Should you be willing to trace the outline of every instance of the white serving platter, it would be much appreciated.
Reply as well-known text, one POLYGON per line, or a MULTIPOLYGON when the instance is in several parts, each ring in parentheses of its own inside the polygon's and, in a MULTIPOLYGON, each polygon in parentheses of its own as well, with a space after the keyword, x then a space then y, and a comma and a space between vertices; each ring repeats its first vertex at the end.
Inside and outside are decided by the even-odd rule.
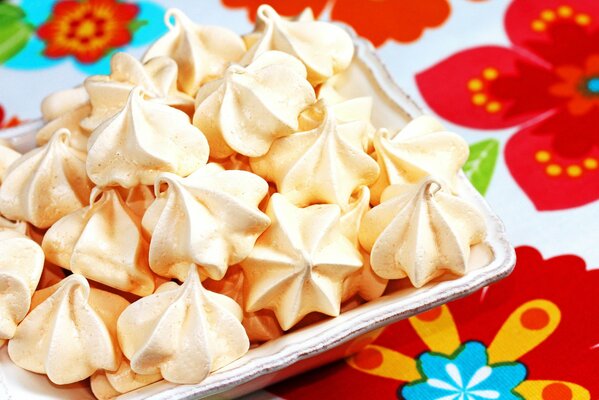
MULTIPOLYGON (((336 318, 330 318, 290 333, 250 350, 245 356, 224 368, 213 373, 198 385, 176 385, 162 381, 121 396, 117 399, 128 400, 150 399, 155 400, 214 398, 231 398, 248 393, 352 353, 369 342, 356 339, 364 336, 374 338, 372 331, 464 296, 507 276, 515 266, 515 251, 507 240, 502 223, 462 173, 458 185, 458 194, 469 200, 478 207, 485 217, 488 233, 485 243, 473 248, 468 273, 462 277, 443 277, 419 289, 404 285, 394 292, 345 312, 336 318)), ((349 28, 356 45, 356 57, 343 78, 336 81, 339 85, 336 89, 346 97, 372 96, 373 100, 372 125, 396 131, 423 112, 395 83, 368 41, 358 37, 349 28)), ((51 384, 46 377, 19 369, 10 362, 5 347, 0 350, 0 398, 17 399, 94 399, 86 382, 62 387, 51 384)), ((41 127, 42 121, 33 121, 17 127, 0 131, 0 137, 12 143, 15 148, 24 151, 34 146, 34 134, 41 127)))

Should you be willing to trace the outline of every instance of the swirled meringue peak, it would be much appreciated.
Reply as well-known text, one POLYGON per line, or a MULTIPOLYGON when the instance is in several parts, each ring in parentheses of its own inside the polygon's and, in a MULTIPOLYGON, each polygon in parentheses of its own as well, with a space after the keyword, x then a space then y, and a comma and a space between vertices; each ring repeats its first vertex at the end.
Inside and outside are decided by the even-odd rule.
POLYGON ((70 146, 81 152, 87 152, 87 143, 91 132, 81 127, 80 122, 89 115, 91 111, 91 107, 87 102, 79 107, 63 114, 45 124, 36 134, 36 141, 39 147, 46 144, 57 130, 64 128, 68 129, 71 133, 70 142, 70 146))
POLYGON ((221 76, 228 63, 238 61, 243 55, 246 49, 244 42, 237 34, 225 28, 214 26, 202 26, 194 24, 183 12, 177 9, 169 9, 165 14, 165 23, 170 31, 159 39, 148 49, 143 58, 144 62, 158 56, 168 56, 175 60, 179 68, 178 82, 180 89, 193 96, 202 84, 221 76))
POLYGON ((370 253, 370 261, 373 271, 379 276, 386 279, 396 279, 408 276, 414 287, 420 287, 444 271, 448 271, 462 276, 466 271, 471 246, 483 241, 486 231, 484 219, 481 213, 473 206, 466 201, 454 195, 439 182, 429 177, 416 184, 390 186, 383 194, 382 203, 368 212, 363 219, 359 237, 361 245, 370 253))
POLYGON ((2 182, 3 176, 6 171, 15 161, 21 157, 21 154, 15 150, 6 143, 0 141, 0 185, 2 182))
POLYGON ((168 57, 157 57, 149 60, 143 64, 134 57, 126 53, 118 52, 111 57, 111 74, 92 76, 86 79, 85 87, 89 94, 92 112, 90 116, 81 121, 81 125, 86 129, 93 130, 103 122, 120 111, 126 103, 132 89, 137 86, 141 87, 146 100, 151 100, 177 108, 192 115, 194 107, 194 101, 192 97, 178 90, 177 85, 178 68, 176 62, 168 57))
POLYGON ((90 205, 65 216, 54 224, 45 234, 42 245, 48 260, 55 264, 113 288, 143 296, 154 293, 154 276, 148 265, 147 257, 148 245, 141 232, 141 218, 130 210, 116 189, 101 190, 96 188, 91 193, 90 205))
POLYGON ((53 135, 49 142, 43 146, 30 151, 14 162, 5 173, 2 185, 0 187, 0 213, 9 219, 26 221, 39 228, 47 228, 63 216, 88 204, 89 197, 92 186, 86 175, 85 166, 85 154, 76 150, 70 146, 70 132, 66 129, 59 129, 53 135))
POLYGON ((32 301, 32 310, 17 328, 15 335, 8 345, 8 352, 12 361, 20 367, 33 372, 45 374, 54 384, 67 384, 80 381, 90 376, 97 370, 104 369, 110 371, 117 370, 122 357, 116 337, 116 320, 129 303, 120 296, 90 287, 86 279, 79 274, 72 274, 55 285, 36 292, 32 301))
POLYGON ((154 374, 159 372, 167 381, 184 384, 196 384, 205 379, 210 372, 218 369, 232 362, 245 354, 249 348, 249 341, 241 323, 242 311, 235 301, 226 296, 211 292, 203 288, 196 268, 190 264, 188 274, 183 285, 179 286, 171 282, 161 286, 155 294, 142 298, 129 306, 118 319, 118 337, 124 353, 130 361, 131 369, 138 374, 154 374))
POLYGON ((44 122, 45 121, 51 121, 56 119, 63 115, 88 104, 89 102, 89 97, 84 87, 82 86, 78 86, 73 88, 67 89, 53 93, 42 100, 41 111, 44 122))
POLYGON ((121 111, 95 129, 90 138, 88 146, 87 172, 91 180, 98 186, 106 186, 119 185, 128 189, 140 184, 151 185, 158 174, 162 172, 170 172, 183 176, 189 175, 208 160, 209 148, 203 133, 191 124, 188 116, 181 111, 160 103, 145 100, 142 88, 136 86, 130 93, 127 102, 121 111))
POLYGON ((372 184, 378 178, 379 168, 376 162, 363 149, 364 138, 367 134, 367 124, 363 121, 356 121, 341 123, 337 121, 333 108, 322 103, 323 117, 319 125, 312 130, 299 132, 275 141, 268 153, 261 157, 251 159, 250 164, 253 171, 267 180, 276 183, 278 192, 286 196, 294 203, 299 206, 321 203, 331 203, 340 205, 345 210, 353 192, 360 186, 372 184))
POLYGON ((445 131, 443 127, 435 118, 428 116, 422 116, 413 120, 394 136, 384 129, 379 130, 375 135, 374 140, 375 155, 381 171, 379 178, 371 187, 372 205, 379 204, 382 192, 388 185, 416 183, 427 176, 431 176, 453 190, 458 172, 466 161, 469 154, 469 146, 459 135, 445 131))
POLYGON ((269 226, 270 219, 258 209, 258 205, 268 192, 268 184, 258 176, 247 171, 224 170, 219 165, 210 163, 185 179, 172 174, 161 174, 156 181, 155 188, 157 199, 148 209, 142 221, 143 227, 151 236, 149 256, 150 267, 156 274, 181 280, 185 278, 191 264, 198 264, 202 274, 213 279, 221 279, 225 274, 229 265, 237 264, 250 253, 258 236, 269 226), (162 185, 166 185, 166 190, 161 192, 162 185))
POLYGON ((138 374, 131 370, 130 364, 128 360, 123 358, 118 370, 114 372, 102 370, 93 374, 90 379, 90 386, 95 397, 100 400, 111 400, 122 394, 127 393, 161 380, 162 376, 159 373, 147 375, 138 374))
POLYGON ((339 314, 344 279, 361 268, 363 263, 359 252, 343 234, 340 228, 340 208, 336 205, 315 205, 304 208, 297 208, 282 195, 276 193, 271 196, 267 211, 272 223, 268 230, 260 237, 250 255, 240 264, 248 281, 245 308, 250 312, 266 309, 273 310, 283 330, 288 330, 310 312, 320 312, 327 315, 335 316, 339 314))
POLYGON ((26 315, 29 310, 32 297, 41 275, 44 263, 44 253, 37 243, 13 230, 0 231, 0 339, 12 339, 17 326, 26 315))
POLYGON ((252 157, 260 156, 266 153, 276 138, 286 136, 298 129, 298 116, 304 109, 315 101, 315 92, 306 79, 306 69, 299 60, 285 53, 272 51, 263 53, 246 67, 235 64, 228 67, 223 78, 209 83, 200 88, 196 97, 196 110, 193 122, 207 135, 211 156, 220 159, 228 157, 235 152, 252 157))
POLYGON ((320 84, 335 74, 347 68, 351 62, 354 52, 354 44, 349 34, 341 28, 329 22, 315 21, 306 14, 301 18, 295 20, 283 18, 270 5, 261 5, 257 11, 257 30, 262 31, 262 36, 257 40, 253 37, 253 45, 244 56, 241 63, 246 65, 263 53, 270 50, 284 51, 296 57, 304 63, 308 72, 308 79, 313 86, 320 84))

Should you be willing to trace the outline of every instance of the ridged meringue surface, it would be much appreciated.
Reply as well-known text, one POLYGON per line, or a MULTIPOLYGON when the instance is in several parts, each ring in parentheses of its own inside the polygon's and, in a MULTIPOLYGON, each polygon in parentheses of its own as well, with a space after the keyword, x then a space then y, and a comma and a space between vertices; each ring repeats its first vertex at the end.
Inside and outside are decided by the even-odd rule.
POLYGON ((308 79, 313 86, 320 84, 332 76, 348 67, 353 57, 354 51, 354 44, 348 33, 341 28, 330 23, 319 21, 315 21, 304 14, 304 18, 300 18, 296 20, 283 18, 269 5, 264 4, 257 9, 257 29, 262 33, 259 39, 253 38, 254 43, 244 56, 241 63, 248 64, 262 53, 271 50, 283 51, 296 57, 304 63, 308 71, 308 79))
POLYGON ((194 95, 200 86, 206 82, 220 77, 228 63, 238 61, 243 55, 246 49, 243 40, 235 33, 225 28, 214 26, 201 26, 194 23, 181 11, 177 9, 169 9, 165 14, 165 22, 170 31, 152 45, 144 55, 143 60, 147 61, 158 56, 168 56, 175 60, 179 68, 179 75, 178 82, 180 88, 190 95, 194 95), (174 24, 170 21, 174 19, 174 24))
POLYGON ((173 283, 164 284, 155 294, 142 298, 129 306, 122 314, 118 321, 118 333, 123 352, 130 361, 131 369, 138 374, 154 374, 160 372, 165 379, 173 383, 194 384, 201 382, 209 373, 230 363, 245 354, 249 348, 249 341, 240 320, 242 315, 241 308, 231 299, 226 296, 211 292, 203 288, 196 268, 190 266, 188 275, 183 285, 179 286, 173 283))
POLYGON ((290 203, 283 195, 275 193, 271 197, 267 212, 272 222, 271 226, 258 240, 251 254, 240 264, 244 271, 244 275, 248 282, 248 291, 245 304, 246 311, 257 311, 263 309, 273 310, 282 328, 288 330, 310 312, 320 312, 327 315, 335 316, 339 314, 344 279, 362 267, 362 260, 358 251, 343 234, 340 227, 340 208, 336 205, 315 205, 305 208, 299 208, 290 203))
POLYGON ((81 152, 87 153, 87 143, 91 132, 81 127, 80 123, 84 118, 88 117, 91 111, 91 107, 87 102, 79 107, 69 111, 46 123, 36 134, 36 141, 39 146, 45 145, 56 131, 62 128, 68 129, 71 133, 70 142, 71 147, 81 152))
POLYGON ((43 146, 30 151, 13 163, 6 172, 0 190, 0 213, 9 219, 26 221, 39 228, 47 228, 63 216, 88 204, 91 186, 85 171, 85 154, 74 149, 69 145, 70 133, 67 129, 60 129, 54 133, 50 141, 43 146))
POLYGON ((124 357, 117 371, 112 372, 108 371, 98 371, 91 376, 90 381, 90 386, 95 397, 100 400, 110 400, 122 394, 127 393, 140 388, 161 380, 162 376, 158 373, 156 374, 144 375, 138 374, 131 370, 130 363, 124 357))
POLYGON ((42 245, 48 260, 55 264, 113 288, 143 296, 154 293, 154 276, 149 267, 147 258, 148 244, 141 232, 141 218, 129 209, 116 189, 100 190, 96 188, 91 193, 90 205, 65 216, 55 223, 45 234, 42 245))
POLYGON ((299 206, 321 203, 339 204, 344 210, 347 206, 351 195, 359 186, 372 184, 378 178, 379 168, 376 162, 364 151, 363 144, 368 131, 365 121, 356 121, 345 123, 338 122, 331 107, 322 104, 323 110, 320 125, 311 130, 301 132, 276 140, 268 153, 261 157, 249 160, 253 171, 267 180, 276 183, 278 191, 299 206))
POLYGON ((209 150, 207 142, 202 132, 191 124, 188 116, 181 111, 163 104, 144 99, 143 91, 139 86, 131 91, 126 104, 121 111, 94 130, 88 142, 87 172, 91 180, 98 186, 118 185, 129 188, 142 184, 147 185, 153 184, 155 177, 161 172, 172 172, 182 176, 187 176, 207 162, 209 150))
POLYGON ((129 303, 120 296, 90 287, 86 279, 82 275, 74 274, 66 278, 56 285, 36 292, 32 301, 32 310, 18 327, 15 335, 8 345, 8 352, 12 361, 20 367, 33 372, 46 374, 53 383, 61 385, 80 381, 90 376, 97 370, 102 369, 114 371, 119 367, 122 356, 116 338, 116 320, 129 303))
POLYGON ((163 174, 158 177, 155 184, 156 200, 147 211, 142 221, 143 227, 151 236, 149 256, 150 268, 159 275, 183 280, 188 273, 189 265, 196 264, 200 266, 201 273, 214 279, 221 279, 225 274, 229 265, 237 264, 250 253, 258 236, 269 226, 270 219, 258 209, 258 205, 268 192, 268 185, 263 179, 256 175, 246 171, 224 170, 219 165, 210 163, 185 179, 172 174, 163 174), (159 192, 165 183, 167 187, 164 192, 159 192))
POLYGON ((37 243, 13 230, 0 231, 0 339, 11 339, 15 332, 17 324, 21 322, 29 310, 32 297, 40 278, 44 263, 44 253, 37 243))
POLYGON ((246 67, 235 64, 228 67, 221 79, 208 83, 199 90, 196 99, 196 111, 194 115, 194 124, 204 132, 210 145, 210 156, 220 159, 228 157, 235 152, 255 158, 266 153, 275 139, 290 134, 298 129, 298 116, 306 107, 315 101, 315 92, 306 79, 306 69, 299 60, 285 53, 272 51, 263 53, 246 67))
POLYGON ((459 135, 445 131, 441 123, 431 116, 422 116, 413 120, 394 136, 384 129, 379 130, 375 135, 374 142, 375 156, 378 162, 381 172, 377 181, 371 186, 372 204, 375 205, 379 203, 382 192, 388 185, 416 183, 428 176, 440 181, 453 190, 458 172, 469 157, 469 146, 459 135))
POLYGON ((63 115, 88 104, 89 98, 87 92, 83 86, 78 86, 76 87, 67 89, 53 93, 42 100, 41 107, 41 112, 44 121, 51 121, 63 115))
POLYGON ((471 246, 482 241, 485 237, 486 229, 483 216, 473 205, 454 195, 440 183, 431 178, 427 178, 417 184, 391 186, 384 192, 382 203, 370 210, 365 216, 362 222, 359 238, 362 245, 370 254, 371 267, 378 276, 388 279, 396 279, 408 276, 414 287, 420 287, 446 270, 462 276, 466 271, 471 246))
POLYGON ((13 149, 6 144, 0 141, 0 185, 2 182, 4 174, 11 164, 21 157, 21 153, 13 149))
POLYGON ((176 62, 168 57, 158 57, 150 59, 143 64, 134 57, 126 53, 120 52, 113 55, 111 59, 111 75, 98 75, 87 78, 84 85, 89 94, 91 107, 91 115, 81 121, 81 126, 90 131, 94 129, 106 120, 118 113, 126 103, 130 92, 135 87, 141 87, 146 99, 151 100, 177 108, 188 113, 192 113, 194 106, 193 98, 177 89, 178 68, 176 62))

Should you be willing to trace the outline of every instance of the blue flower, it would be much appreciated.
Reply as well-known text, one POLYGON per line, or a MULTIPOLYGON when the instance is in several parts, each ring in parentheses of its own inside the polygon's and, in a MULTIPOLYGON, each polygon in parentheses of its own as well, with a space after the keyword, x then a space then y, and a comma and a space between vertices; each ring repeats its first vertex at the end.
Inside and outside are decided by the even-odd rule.
POLYGON ((424 353, 418 360, 418 366, 423 379, 404 386, 401 390, 401 395, 407 400, 488 400, 492 399, 507 400, 522 400, 521 396, 512 391, 525 379, 526 369, 524 365, 518 362, 502 363, 488 365, 488 358, 485 346, 478 342, 468 342, 462 346, 451 356, 430 352, 424 353))

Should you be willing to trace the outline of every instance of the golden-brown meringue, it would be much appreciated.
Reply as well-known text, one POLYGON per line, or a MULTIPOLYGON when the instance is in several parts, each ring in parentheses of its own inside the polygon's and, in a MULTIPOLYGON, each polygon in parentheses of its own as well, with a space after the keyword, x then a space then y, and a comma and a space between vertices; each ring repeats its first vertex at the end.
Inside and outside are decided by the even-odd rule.
POLYGON ((118 187, 119 192, 124 200, 127 207, 137 215, 141 219, 155 198, 153 187, 154 186, 138 185, 128 189, 118 187))
POLYGON ((68 129, 71 133, 70 142, 70 146, 81 152, 87 152, 87 143, 91 132, 81 127, 80 122, 90 114, 91 110, 91 107, 87 102, 81 106, 75 109, 69 111, 46 123, 36 134, 36 141, 39 147, 46 144, 51 138, 56 131, 62 128, 68 129))
POLYGON ((10 230, 0 232, 0 339, 11 339, 19 322, 24 318, 29 310, 32 297, 40 278, 44 263, 44 253, 37 243, 15 231, 10 230))
POLYGON ((301 132, 276 140, 267 155, 249 160, 254 172, 268 180, 276 183, 278 191, 300 207, 318 203, 331 203, 340 205, 344 210, 347 206, 351 195, 359 186, 372 184, 377 178, 379 171, 377 163, 363 150, 363 144, 367 131, 367 124, 362 121, 343 123, 337 121, 332 107, 321 104, 323 108, 323 118, 319 126, 311 130, 301 132))
POLYGON ((47 374, 49 379, 56 384, 68 384, 82 380, 90 376, 97 370, 102 369, 114 371, 119 367, 122 356, 116 338, 116 320, 129 303, 120 296, 90 287, 86 279, 82 275, 74 274, 66 278, 56 285, 36 292, 32 301, 32 310, 17 328, 15 335, 8 343, 8 352, 11 360, 20 367, 33 372, 47 374))
MULTIPOLYGON (((243 315, 242 324, 251 342, 263 342, 280 337, 283 333, 272 311, 264 309, 256 312, 250 312, 244 311, 243 315)), ((224 278, 220 280, 214 280, 208 279, 203 282, 203 285, 207 290, 228 296, 234 300, 244 309, 244 279, 243 272, 238 266, 230 267, 224 278)))
POLYGON ((315 205, 305 208, 299 208, 290 203, 283 195, 275 193, 271 197, 267 212, 272 222, 270 227, 258 240, 250 255, 240 264, 249 283, 245 306, 246 310, 252 312, 266 308, 273 310, 282 328, 288 330, 310 312, 319 312, 333 316, 339 315, 343 280, 362 266, 362 260, 359 252, 342 233, 340 227, 340 208, 336 205, 315 205))
POLYGON ((130 363, 124 357, 117 371, 113 372, 107 371, 98 371, 91 376, 90 381, 90 386, 95 397, 100 400, 110 400, 120 395, 148 385, 161 380, 162 376, 159 373, 147 375, 138 374, 131 370, 130 363))
POLYGON ((188 273, 189 264, 198 264, 202 274, 220 280, 225 274, 229 265, 236 264, 250 253, 258 236, 269 226, 270 219, 258 209, 258 205, 268 192, 268 185, 263 179, 256 175, 246 171, 224 170, 219 165, 211 163, 203 167, 187 178, 181 178, 172 174, 162 174, 156 179, 155 189, 157 198, 147 211, 142 221, 144 229, 151 234, 149 260, 151 269, 159 275, 183 280, 188 273), (168 187, 164 192, 160 192, 164 184, 168 187))
POLYGON ((188 268, 189 273, 183 285, 179 286, 171 282, 164 285, 154 294, 140 299, 128 307, 122 314, 118 321, 118 333, 123 352, 130 361, 131 369, 138 374, 154 374, 160 372, 164 379, 174 383, 192 384, 201 382, 209 373, 230 363, 245 354, 249 348, 249 341, 241 323, 242 311, 235 301, 226 296, 211 292, 203 288, 196 268, 192 265, 188 268))
POLYGON ((76 87, 56 92, 43 99, 41 106, 41 112, 44 121, 52 121, 59 117, 83 106, 89 103, 89 98, 84 86, 78 86, 76 87))
POLYGON ((158 56, 168 56, 175 60, 179 68, 179 76, 178 81, 180 88, 190 95, 194 95, 200 86, 210 80, 220 77, 228 63, 238 61, 246 50, 243 40, 235 33, 225 28, 214 26, 202 26, 194 24, 183 12, 177 9, 169 9, 165 14, 165 22, 170 31, 156 41, 148 50, 142 60, 147 61, 158 56), (174 24, 170 22, 174 18, 174 24))
POLYGON ((187 176, 207 162, 209 150, 203 133, 191 124, 187 115, 181 111, 165 105, 144 99, 143 89, 136 87, 131 91, 126 104, 121 111, 94 130, 88 144, 87 172, 91 180, 99 186, 119 185, 128 188, 141 184, 148 185, 153 184, 155 177, 161 172, 172 172, 182 176, 187 176))
POLYGON ((360 242, 365 249, 370 252, 370 262, 373 270, 378 276, 388 279, 397 279, 407 276, 415 287, 422 286, 445 270, 462 276, 466 271, 471 246, 482 241, 485 236, 485 225, 484 218, 478 210, 466 201, 454 195, 440 183, 431 178, 426 178, 417 184, 391 186, 383 194, 381 204, 375 207, 366 214, 362 222, 359 236, 360 242))
POLYGON ((111 59, 111 75, 98 75, 87 78, 85 82, 85 88, 89 94, 92 113, 80 122, 82 126, 90 132, 106 120, 119 112, 126 103, 132 89, 137 86, 141 87, 146 100, 151 100, 177 108, 189 114, 193 113, 194 101, 192 97, 178 90, 177 85, 178 68, 176 62, 168 57, 157 57, 149 60, 143 64, 134 57, 126 53, 120 52, 113 55, 111 59))
POLYGON ((257 29, 261 31, 262 35, 259 39, 253 38, 254 43, 244 56, 241 63, 245 65, 249 63, 261 54, 270 50, 277 50, 286 52, 300 59, 305 65, 308 71, 308 79, 313 86, 315 86, 348 67, 353 57, 354 51, 354 44, 349 34, 341 28, 332 24, 307 18, 307 14, 302 18, 295 20, 283 18, 270 6, 265 4, 260 6, 257 11, 257 29))
POLYGON ((149 268, 147 259, 148 245, 141 232, 141 218, 130 210, 116 189, 101 190, 94 188, 90 198, 90 205, 65 216, 54 224, 45 234, 42 245, 48 260, 57 265, 113 288, 143 296, 154 293, 154 276, 149 268))
POLYGON ((7 144, 0 142, 0 185, 2 182, 3 176, 6 171, 15 161, 21 157, 20 153, 13 149, 7 144))
POLYGON ((428 176, 440 181, 453 190, 458 172, 466 161, 469 153, 469 148, 466 142, 458 135, 445 131, 441 123, 431 116, 422 116, 413 120, 394 136, 384 129, 379 130, 374 137, 375 158, 377 159, 381 172, 378 179, 371 187, 372 205, 379 204, 382 192, 388 185, 415 183, 428 176))
POLYGON ((54 134, 49 142, 42 147, 33 149, 14 162, 5 173, 3 183, 0 187, 0 212, 9 219, 26 221, 39 228, 46 228, 65 215, 88 204, 91 184, 87 178, 85 170, 85 154, 76 150, 69 145, 70 133, 67 129, 59 129, 54 134))
POLYGON ((276 138, 286 136, 298 129, 298 117, 300 112, 315 101, 315 92, 306 79, 306 69, 298 59, 281 52, 264 52, 246 67, 235 64, 228 67, 223 78, 204 85, 198 92, 196 99, 197 108, 194 117, 194 124, 204 132, 210 145, 210 153, 212 157, 221 159, 229 156, 236 152, 252 157, 260 156, 266 153, 276 138))

